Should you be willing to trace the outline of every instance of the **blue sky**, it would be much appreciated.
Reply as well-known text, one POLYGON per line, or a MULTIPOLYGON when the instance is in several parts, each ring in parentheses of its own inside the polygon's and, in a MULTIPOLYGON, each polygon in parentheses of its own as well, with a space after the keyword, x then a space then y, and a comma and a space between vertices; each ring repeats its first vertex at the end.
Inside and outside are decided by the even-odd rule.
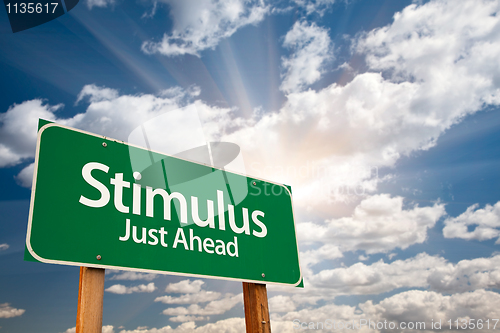
MULTIPOLYGON (((361 320, 427 323, 468 318, 485 320, 500 318, 499 271, 500 201, 498 168, 500 161, 500 119, 497 113, 500 102, 500 1, 378 1, 356 0, 226 1, 82 0, 72 11, 50 22, 13 35, 5 12, 0 9, 0 151, 0 332, 74 332, 79 277, 78 268, 23 261, 38 117, 45 118, 69 126, 127 141, 136 127, 183 107, 197 110, 206 141, 228 141, 239 145, 247 174, 292 185, 301 262, 305 289, 268 286, 273 332, 296 332, 292 321, 361 320)), ((240 332, 244 327, 241 282, 108 271, 105 284, 103 332, 240 332)), ((190 123, 169 124, 181 138, 192 136, 190 123)), ((176 150, 176 142, 167 142, 168 149, 176 150)))

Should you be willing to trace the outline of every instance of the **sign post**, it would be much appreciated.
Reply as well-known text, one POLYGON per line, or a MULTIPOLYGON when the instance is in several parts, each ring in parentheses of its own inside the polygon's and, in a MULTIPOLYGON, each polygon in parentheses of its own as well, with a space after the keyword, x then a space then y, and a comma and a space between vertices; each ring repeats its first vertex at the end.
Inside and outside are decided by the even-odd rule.
POLYGON ((80 267, 80 276, 78 302, 76 325, 76 333, 95 333, 103 331, 102 330, 103 298, 104 290, 105 270, 98 268, 80 267))
POLYGON ((267 294, 266 285, 262 284, 249 283, 243 282, 243 291, 245 315, 246 333, 271 333, 271 327, 269 315, 267 294))
MULTIPOLYGON (((252 315, 269 328, 269 320, 265 284, 270 283, 289 286, 300 286, 302 280, 294 220, 291 190, 288 186, 242 175, 219 168, 156 152, 116 140, 52 123, 41 124, 38 135, 26 246, 25 259, 47 263, 82 266, 81 274, 78 318, 86 318, 89 309, 99 309, 97 302, 89 308, 88 289, 92 299, 103 294, 104 268, 240 281, 246 284, 245 309, 265 309, 266 314, 252 315)), ((102 295, 100 308, 102 313, 102 295)))

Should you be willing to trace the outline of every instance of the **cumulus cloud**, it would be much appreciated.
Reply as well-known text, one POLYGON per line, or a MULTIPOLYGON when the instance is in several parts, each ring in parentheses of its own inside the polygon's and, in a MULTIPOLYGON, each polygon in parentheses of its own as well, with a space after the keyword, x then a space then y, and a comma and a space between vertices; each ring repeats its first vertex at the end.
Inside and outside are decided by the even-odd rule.
POLYGON ((189 322, 181 325, 176 328, 175 329, 170 326, 166 326, 161 328, 156 329, 158 328, 146 329, 148 328, 138 327, 137 329, 133 330, 123 330, 119 332, 122 333, 166 333, 191 332, 196 326, 194 322, 189 322))
POLYGON ((15 165, 26 159, 34 158, 38 122, 39 118, 84 129, 91 129, 95 132, 109 136, 114 134, 124 141, 132 129, 139 125, 137 121, 150 119, 154 115, 177 108, 177 104, 170 99, 157 98, 151 95, 127 96, 123 99, 103 100, 103 95, 99 92, 101 88, 91 85, 82 89, 91 102, 86 112, 69 119, 59 118, 55 114, 62 106, 45 104, 43 100, 37 99, 24 102, 20 104, 15 104, 9 108, 7 112, 0 115, 0 121, 2 125, 0 129, 0 167, 15 165), (119 122, 118 126, 112 125, 115 121, 119 122), (123 108, 121 113, 117 108, 123 108))
POLYGON ((229 37, 242 27, 260 22, 268 12, 269 8, 262 0, 192 0, 186 1, 162 0, 170 7, 170 14, 174 22, 174 27, 170 34, 165 33, 160 42, 148 41, 142 44, 142 50, 148 54, 158 53, 170 56, 189 54, 199 56, 199 52, 206 49, 215 48, 221 40, 229 37))
POLYGON ((319 80, 321 76, 323 67, 328 61, 333 59, 331 47, 331 42, 327 29, 318 26, 314 23, 310 24, 304 21, 297 21, 289 32, 285 35, 283 46, 292 49, 292 54, 288 57, 282 58, 282 65, 285 71, 280 89, 287 93, 300 91, 307 86, 319 80))
POLYGON ((0 251, 5 250, 7 250, 10 246, 8 244, 4 243, 5 244, 0 244, 0 251))
POLYGON ((129 271, 125 271, 118 274, 116 274, 110 277, 109 280, 142 280, 151 281, 157 277, 159 275, 155 274, 147 273, 142 273, 129 271))
MULTIPOLYGON (((229 124, 230 120, 229 115, 232 109, 225 109, 209 106, 199 101, 192 101, 191 97, 197 94, 196 86, 188 91, 175 88, 161 92, 157 95, 146 94, 132 95, 121 95, 115 90, 109 88, 92 85, 88 85, 83 87, 78 97, 78 102, 87 101, 89 105, 85 112, 70 118, 57 117, 57 112, 63 105, 52 106, 39 99, 28 101, 11 106, 8 111, 0 115, 0 167, 8 167, 27 161, 33 160, 35 153, 38 119, 41 118, 127 142, 131 132, 139 126, 152 119, 162 117, 163 127, 172 127, 172 117, 181 123, 187 119, 177 116, 184 114, 195 114, 198 122, 202 119, 204 125, 202 142, 215 141, 221 136, 221 128, 229 124), (168 114, 177 114, 169 118, 168 114), (183 106, 189 108, 180 110, 183 106)), ((34 165, 30 164, 24 168, 16 178, 20 185, 30 187, 32 179, 34 165)), ((168 131, 169 135, 188 137, 187 142, 193 142, 192 133, 185 130, 181 132, 177 123, 177 130, 168 131)), ((185 140, 167 140, 164 132, 161 138, 149 138, 169 142, 173 145, 185 140)))
POLYGON ((112 5, 116 2, 113 0, 86 0, 86 3, 89 10, 90 10, 94 7, 98 7, 103 8, 107 7, 108 5, 112 5))
POLYGON ((28 158, 33 158, 35 151, 35 146, 37 135, 38 118, 42 118, 48 120, 55 120, 57 111, 62 108, 62 104, 51 106, 47 104, 42 99, 33 99, 35 100, 26 101, 20 104, 14 104, 4 113, 0 114, 0 167, 6 167, 16 165, 28 158))
POLYGON ((327 10, 331 5, 335 3, 336 0, 293 0, 297 5, 305 9, 307 14, 311 14, 315 13, 320 15, 321 17, 324 13, 326 9, 327 10))
MULTIPOLYGON (((310 288, 306 296, 326 299, 340 295, 378 294, 404 288, 426 288, 443 293, 455 293, 471 291, 478 289, 496 289, 500 287, 500 255, 489 258, 479 258, 471 260, 462 260, 454 264, 439 256, 430 256, 424 252, 414 257, 404 260, 398 260, 388 263, 380 260, 371 264, 357 263, 352 266, 321 270, 315 274, 308 270, 306 280, 310 288)), ((299 292, 292 296, 294 301, 301 303, 308 300, 299 292)))
MULTIPOLYGON (((408 209, 403 209, 403 197, 391 197, 385 193, 369 197, 361 202, 354 210, 352 216, 329 220, 322 224, 308 222, 297 224, 299 241, 308 242, 318 242, 334 244, 342 251, 350 251, 363 250, 369 254, 380 252, 387 252, 395 248, 405 249, 414 244, 423 243, 427 237, 427 230, 433 227, 440 217, 445 214, 444 205, 438 203, 428 207, 420 207, 416 205, 408 209)), ((339 256, 338 251, 330 254, 331 260, 339 256)), ((335 251, 335 247, 330 246, 331 251, 335 251)))
POLYGON ((173 316, 196 315, 202 316, 215 315, 219 315, 224 313, 228 311, 238 304, 243 302, 243 298, 242 294, 235 295, 228 293, 221 299, 209 302, 205 307, 202 307, 197 304, 193 304, 188 307, 178 307, 165 309, 162 313, 166 315, 173 316))
POLYGON ((192 281, 189 279, 174 283, 172 283, 168 284, 165 290, 166 292, 173 293, 197 293, 201 291, 201 287, 205 282, 201 280, 196 280, 192 281))
MULTIPOLYGON (((70 126, 87 130, 91 129, 95 133, 104 135, 121 140, 126 141, 130 133, 137 127, 145 122, 161 115, 178 109, 187 103, 181 99, 185 97, 184 91, 180 91, 175 95, 170 95, 165 97, 148 94, 134 95, 120 95, 115 91, 108 91, 111 89, 92 85, 88 85, 83 88, 79 98, 84 99, 88 99, 89 105, 85 113, 81 113, 70 119, 58 119, 58 122, 70 126)), ((193 106, 199 104, 201 108, 205 108, 204 104, 195 102, 193 106)))
MULTIPOLYGON (((102 326, 102 333, 115 333, 114 328, 114 326, 110 325, 104 325, 106 326, 102 326)), ((76 333, 76 327, 72 327, 74 328, 67 329, 64 333, 76 333)))
POLYGON ((470 260, 463 260, 455 264, 448 263, 431 270, 431 274, 426 278, 431 289, 445 293, 449 293, 469 291, 476 289, 487 289, 491 288, 496 289, 500 288, 500 256, 497 255, 490 258, 478 258, 470 260))
MULTIPOLYGON (((362 319, 366 318, 363 314, 356 310, 356 306, 328 304, 320 307, 303 309, 289 312, 283 315, 275 314, 272 315, 271 322, 272 332, 285 333, 297 332, 299 330, 293 326, 293 320, 300 320, 300 322, 312 322, 316 323, 320 322, 324 323, 327 319, 339 321, 349 321, 362 319)), ((360 332, 364 333, 368 330, 361 329, 360 332)), ((343 332, 339 328, 337 331, 343 332)))
MULTIPOLYGON (((499 237, 500 233, 500 202, 498 202, 492 206, 488 204, 483 208, 479 208, 478 204, 468 207, 466 211, 457 217, 449 217, 444 222, 443 234, 445 238, 459 238, 469 240, 477 240, 481 241, 499 237), (469 226, 474 226, 473 230, 469 230, 469 226)), ((495 243, 499 244, 499 238, 495 243)))
POLYGON ((34 163, 32 163, 27 166, 21 170, 21 171, 15 178, 18 184, 23 187, 29 188, 33 185, 32 184, 34 169, 34 163))
POLYGON ((268 302, 269 304, 269 309, 270 313, 279 312, 288 312, 293 311, 296 309, 296 305, 292 298, 289 296, 279 295, 277 296, 271 297, 268 302))
MULTIPOLYGON (((329 244, 328 243, 323 245, 316 249, 302 251, 299 253, 300 257, 300 261, 303 274, 308 275, 312 272, 311 267, 325 260, 332 260, 344 257, 340 249, 337 245, 329 244)), ((298 229, 298 234, 301 234, 302 227, 298 229)), ((304 224, 299 224, 300 226, 304 224)))
POLYGON ((11 307, 9 303, 2 303, 4 304, 0 304, 0 318, 9 318, 21 316, 25 311, 24 309, 18 309, 11 307))
POLYGON ((453 1, 432 1, 421 5, 413 4, 394 16, 394 23, 359 36, 354 41, 354 52, 365 57, 368 71, 355 76, 352 81, 342 86, 334 84, 318 91, 309 90, 287 94, 287 101, 279 112, 263 115, 252 125, 230 134, 225 139, 242 145, 247 159, 253 161, 250 165, 250 172, 301 188, 294 192, 298 202, 306 203, 311 207, 323 200, 322 208, 326 209, 328 201, 349 199, 349 192, 359 198, 374 191, 379 180, 376 173, 369 171, 392 166, 402 156, 434 146, 440 135, 467 115, 483 109, 485 105, 498 105, 500 98, 500 67, 495 59, 500 49, 500 35, 495 33, 500 17, 496 3, 487 1, 463 1, 459 7, 453 1))
POLYGON ((172 316, 169 320, 176 322, 182 322, 208 320, 210 315, 215 315, 222 314, 233 308, 237 304, 242 302, 242 294, 237 295, 229 294, 222 295, 220 292, 202 290, 201 288, 204 283, 201 279, 192 281, 188 279, 175 283, 171 283, 167 286, 165 291, 171 293, 184 293, 177 297, 167 295, 155 298, 155 302, 161 302, 167 304, 191 304, 189 307, 182 307, 164 309, 163 314, 172 316), (208 303, 203 307, 196 303, 208 303))
POLYGON ((324 290, 328 290, 330 295, 376 294, 390 291, 396 289, 406 287, 424 287, 428 286, 427 279, 431 273, 437 266, 446 264, 446 260, 442 258, 433 256, 423 253, 413 258, 386 263, 382 260, 369 265, 362 263, 357 263, 349 267, 343 267, 323 270, 311 276, 306 280, 313 286, 324 290))
POLYGON ((119 284, 114 285, 106 289, 104 290, 115 294, 121 294, 142 293, 150 293, 156 290, 157 289, 152 281, 151 283, 150 283, 146 285, 142 284, 137 286, 127 287, 123 285, 119 284))
MULTIPOLYGON (((403 323, 421 323, 426 326, 422 331, 431 332, 432 322, 442 321, 441 331, 450 331, 447 320, 464 319, 480 319, 484 322, 488 319, 499 315, 500 295, 494 292, 482 290, 452 295, 444 295, 430 291, 411 290, 400 293, 384 299, 377 304, 372 301, 360 303, 355 306, 329 304, 316 308, 308 308, 291 312, 281 316, 276 314, 271 319, 273 332, 286 333, 296 332, 292 321, 297 319, 301 322, 313 323, 324 322, 328 319, 346 323, 354 322, 359 326, 360 320, 371 321, 375 323, 387 321, 387 325, 392 321, 396 327, 403 323)), ((485 326, 481 329, 471 330, 475 332, 494 332, 492 324, 489 330, 485 326)), ((374 332, 373 327, 362 326, 358 332, 374 332)), ((336 329, 336 331, 345 332, 353 331, 351 329, 336 329)), ((383 329, 377 331, 392 331, 383 329)), ((397 332, 405 330, 396 329, 397 332)))
POLYGON ((99 87, 93 84, 91 84, 83 87, 83 88, 78 95, 75 104, 77 104, 85 98, 89 98, 88 99, 90 103, 94 103, 104 101, 110 101, 115 99, 119 96, 117 90, 109 88, 103 87, 99 87))
MULTIPOLYGON (((459 7, 454 1, 444 0, 435 0, 422 5, 413 4, 407 7, 402 12, 394 14, 394 22, 388 26, 370 31, 358 41, 357 50, 367 54, 366 60, 371 68, 377 70, 392 71, 392 78, 397 81, 427 82, 433 84, 448 82, 456 88, 449 92, 455 94, 441 101, 447 106, 458 103, 452 99, 466 89, 471 89, 466 96, 462 96, 460 100, 466 103, 457 113, 477 108, 482 103, 498 103, 498 93, 494 79, 500 67, 490 62, 498 51, 499 36, 495 33, 498 26, 497 14, 500 5, 495 1, 484 0, 476 1, 463 1, 459 7), (457 81, 448 81, 456 78, 462 78, 457 81), (465 80, 463 73, 470 79, 465 80)), ((441 87, 442 91, 435 92, 437 97, 449 89, 446 85, 441 87)), ((436 120, 441 116, 436 114, 436 120)))
POLYGON ((245 331, 245 322, 243 318, 230 318, 207 324, 203 326, 197 327, 194 322, 187 322, 180 325, 174 329, 170 326, 166 326, 162 328, 141 329, 131 330, 123 330, 119 333, 239 333, 245 331))
POLYGON ((190 322, 201 321, 205 321, 209 319, 209 317, 198 316, 186 315, 177 315, 179 316, 171 317, 169 320, 173 322, 190 322))
MULTIPOLYGON (((447 320, 464 319, 486 320, 500 314, 498 307, 500 304, 500 295, 497 293, 483 290, 446 296, 435 292, 413 290, 398 294, 383 300, 379 304, 375 305, 370 301, 360 305, 360 309, 368 316, 382 318, 399 323, 402 322, 425 322, 427 329, 431 327, 431 322, 442 321, 444 330, 447 328, 447 320)), ((478 332, 487 331, 494 332, 492 324, 489 330, 485 327, 475 330, 478 332)))
POLYGON ((155 302, 161 302, 167 304, 190 304, 207 302, 216 300, 220 298, 221 293, 213 291, 208 291, 202 290, 195 293, 189 294, 185 294, 178 297, 169 296, 169 295, 158 297, 155 300, 155 302))

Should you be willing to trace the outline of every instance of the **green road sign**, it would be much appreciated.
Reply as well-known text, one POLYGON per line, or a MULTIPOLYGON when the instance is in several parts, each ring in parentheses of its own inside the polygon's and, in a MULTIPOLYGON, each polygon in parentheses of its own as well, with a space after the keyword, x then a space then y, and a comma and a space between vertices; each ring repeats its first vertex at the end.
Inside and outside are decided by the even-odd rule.
POLYGON ((26 247, 32 257, 41 262, 48 263, 218 278, 260 283, 275 283, 297 286, 301 279, 290 188, 286 186, 225 171, 221 169, 148 150, 115 140, 51 123, 39 128, 26 247))

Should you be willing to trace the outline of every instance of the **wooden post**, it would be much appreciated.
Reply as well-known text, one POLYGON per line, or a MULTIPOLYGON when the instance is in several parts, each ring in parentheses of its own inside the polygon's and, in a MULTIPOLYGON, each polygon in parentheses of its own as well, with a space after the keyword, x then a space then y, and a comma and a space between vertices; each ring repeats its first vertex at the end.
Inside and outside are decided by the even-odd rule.
POLYGON ((243 290, 245 314, 246 332, 249 333, 270 333, 271 329, 268 306, 266 284, 261 284, 249 283, 243 282, 243 290))
POLYGON ((85 267, 80 267, 80 273, 79 290, 76 325, 76 333, 102 333, 102 328, 103 300, 104 291, 105 269, 85 267))

